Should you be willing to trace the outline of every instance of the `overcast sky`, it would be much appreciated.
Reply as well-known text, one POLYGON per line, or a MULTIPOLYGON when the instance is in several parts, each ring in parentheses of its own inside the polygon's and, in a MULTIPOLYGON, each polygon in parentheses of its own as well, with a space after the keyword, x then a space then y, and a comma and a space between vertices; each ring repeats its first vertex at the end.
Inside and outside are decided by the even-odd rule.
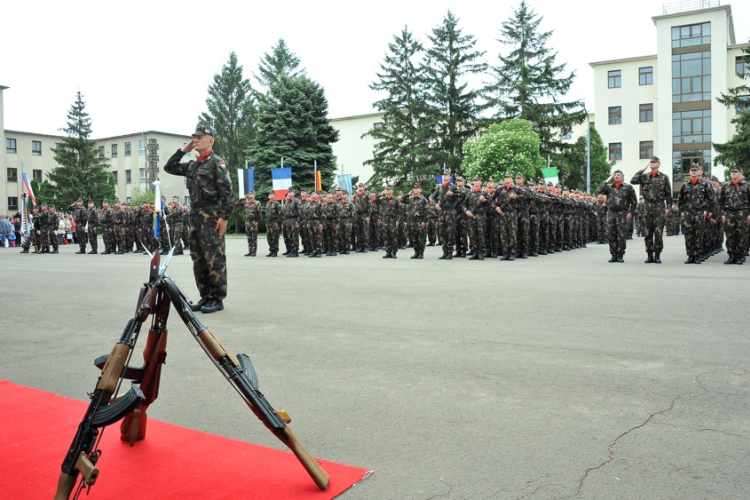
MULTIPOLYGON (((498 42, 501 23, 510 18, 521 1, 493 2, 473 0, 412 2, 408 0, 344 1, 287 1, 244 2, 220 0, 171 2, 131 0, 126 2, 25 0, 7 3, 2 9, 0 85, 11 87, 4 92, 5 129, 59 135, 78 89, 83 93, 95 138, 129 134, 149 130, 190 134, 205 105, 208 87, 234 50, 247 78, 256 72, 260 60, 282 37, 300 60, 308 75, 323 86, 329 103, 329 117, 336 118, 374 112, 372 103, 380 97, 369 88, 394 36, 405 26, 427 46, 430 31, 441 23, 449 8, 459 20, 461 30, 476 37, 478 50, 486 51, 484 61, 496 66, 498 54, 507 50, 498 42)), ((557 61, 577 74, 569 99, 585 98, 589 108, 593 108, 593 73, 589 62, 656 54, 656 31, 651 17, 663 14, 663 3, 655 0, 528 0, 529 6, 543 18, 541 29, 554 32, 549 45, 557 51, 557 61)), ((750 0, 720 1, 732 7, 737 43, 750 39, 750 0)), ((696 6, 700 0, 685 2, 696 6)))

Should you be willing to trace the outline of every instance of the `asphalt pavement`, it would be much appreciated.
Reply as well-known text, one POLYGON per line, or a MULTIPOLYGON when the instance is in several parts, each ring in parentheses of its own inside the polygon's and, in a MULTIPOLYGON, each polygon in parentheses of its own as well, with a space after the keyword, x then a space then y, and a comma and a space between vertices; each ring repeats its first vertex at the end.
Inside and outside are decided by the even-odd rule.
MULTIPOLYGON (((750 494, 750 386, 747 302, 750 266, 723 265, 725 252, 700 265, 685 265, 683 237, 666 237, 662 265, 646 264, 642 239, 629 240, 624 264, 609 264, 606 244, 514 262, 439 260, 440 247, 428 247, 423 260, 411 260, 409 249, 400 251, 396 260, 382 260, 382 252, 319 258, 266 258, 266 241, 261 239, 258 257, 247 257, 244 238, 228 239, 229 290, 225 311, 200 317, 233 353, 247 353, 255 365, 263 392, 274 407, 289 411, 296 435, 314 456, 377 471, 340 497, 344 500, 512 499, 651 500, 747 499, 750 494)), ((140 287, 148 277, 147 255, 75 255, 76 246, 62 246, 58 255, 20 254, 18 249, 0 249, 0 302, 5 315, 0 343, 0 378, 81 400, 95 387, 97 372, 92 359, 109 352, 134 311, 140 287)), ((258 422, 173 313, 159 399, 148 409, 151 418, 281 449, 286 449, 258 422)), ((174 257, 167 271, 192 298, 198 299, 189 255, 174 257)))

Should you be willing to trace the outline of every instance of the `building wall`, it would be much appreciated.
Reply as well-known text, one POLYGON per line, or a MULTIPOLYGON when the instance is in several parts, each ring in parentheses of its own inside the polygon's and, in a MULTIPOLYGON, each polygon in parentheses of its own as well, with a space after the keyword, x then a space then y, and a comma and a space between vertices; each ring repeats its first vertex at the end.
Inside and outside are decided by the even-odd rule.
POLYGON ((373 148, 376 141, 371 137, 363 137, 361 135, 374 128, 377 123, 382 123, 383 113, 376 113, 364 115, 331 119, 330 124, 339 131, 339 141, 333 144, 333 152, 337 160, 338 174, 350 173, 354 176, 359 176, 359 182, 367 182, 374 174, 372 166, 363 163, 373 158, 373 148))
MULTIPOLYGON (((4 112, 4 90, 8 88, 0 84, 0 143, 5 147, 4 112)), ((5 154, 0 151, 0 193, 4 193, 7 185, 7 168, 5 154)), ((0 214, 8 214, 7 205, 7 195, 0 194, 0 214)))

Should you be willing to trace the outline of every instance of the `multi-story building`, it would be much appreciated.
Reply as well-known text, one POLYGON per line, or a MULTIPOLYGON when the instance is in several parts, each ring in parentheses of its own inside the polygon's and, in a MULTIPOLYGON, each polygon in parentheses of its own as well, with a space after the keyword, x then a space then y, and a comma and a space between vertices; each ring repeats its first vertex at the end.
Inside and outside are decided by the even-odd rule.
POLYGON ((596 127, 609 151, 609 157, 625 173, 626 181, 647 164, 651 155, 660 157, 663 171, 672 177, 674 192, 678 191, 689 174, 689 166, 697 161, 708 172, 723 178, 724 167, 713 167, 713 143, 725 143, 734 136, 734 125, 730 123, 736 112, 727 108, 716 100, 722 93, 743 83, 738 73, 747 73, 741 51, 747 44, 736 44, 731 6, 720 6, 718 0, 702 0, 665 4, 662 15, 652 17, 657 33, 657 53, 652 55, 591 63, 595 76, 595 115, 599 117, 596 127))

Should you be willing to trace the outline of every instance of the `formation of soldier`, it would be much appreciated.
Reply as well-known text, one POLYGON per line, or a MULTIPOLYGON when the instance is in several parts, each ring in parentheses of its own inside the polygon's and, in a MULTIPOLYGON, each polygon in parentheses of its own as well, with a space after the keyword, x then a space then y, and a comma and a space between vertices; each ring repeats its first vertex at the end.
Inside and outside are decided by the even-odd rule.
MULTIPOLYGON (((149 253, 159 249, 163 252, 169 251, 170 241, 175 245, 175 255, 183 255, 183 243, 187 249, 187 229, 190 223, 187 204, 180 205, 178 197, 172 197, 172 204, 167 206, 164 199, 164 216, 159 218, 160 236, 158 240, 154 235, 154 211, 149 200, 145 200, 139 205, 126 202, 121 204, 118 198, 114 202, 114 207, 110 206, 109 200, 103 200, 101 208, 96 208, 93 200, 88 200, 87 207, 83 207, 83 201, 80 197, 71 207, 73 219, 76 225, 75 235, 79 250, 75 254, 86 254, 87 244, 91 250, 87 254, 98 254, 98 236, 102 237, 104 248, 101 254, 149 253)), ((58 253, 57 232, 57 219, 54 206, 43 205, 39 209, 34 208, 31 215, 33 227, 32 235, 25 242, 21 253, 29 253, 31 245, 35 245, 35 253, 58 253), (49 251, 50 244, 53 250, 49 251)))

